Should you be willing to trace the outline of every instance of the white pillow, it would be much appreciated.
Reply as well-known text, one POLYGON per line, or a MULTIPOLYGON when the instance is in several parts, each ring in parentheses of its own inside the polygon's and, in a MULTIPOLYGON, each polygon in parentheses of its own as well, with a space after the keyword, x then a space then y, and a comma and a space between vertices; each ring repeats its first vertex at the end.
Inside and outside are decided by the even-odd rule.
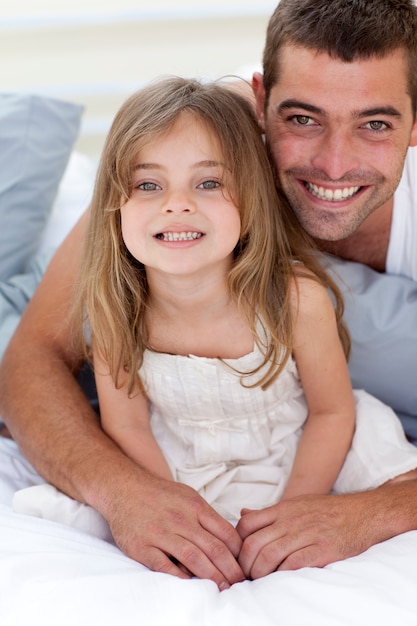
POLYGON ((68 165, 62 178, 52 210, 41 240, 39 253, 49 252, 57 248, 88 206, 90 202, 94 185, 97 165, 92 159, 76 151, 71 154, 68 165))

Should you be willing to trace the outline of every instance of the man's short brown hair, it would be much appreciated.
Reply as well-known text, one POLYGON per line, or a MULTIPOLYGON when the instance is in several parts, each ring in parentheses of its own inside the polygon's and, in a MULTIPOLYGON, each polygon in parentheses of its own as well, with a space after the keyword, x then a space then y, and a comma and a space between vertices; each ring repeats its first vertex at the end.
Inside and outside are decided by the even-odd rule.
POLYGON ((326 53, 332 57, 347 62, 374 57, 382 58, 397 49, 403 48, 408 56, 408 91, 412 101, 413 113, 417 111, 417 7, 413 0, 281 0, 269 21, 263 59, 264 84, 267 102, 272 88, 279 80, 279 50, 286 44, 293 44, 326 53))

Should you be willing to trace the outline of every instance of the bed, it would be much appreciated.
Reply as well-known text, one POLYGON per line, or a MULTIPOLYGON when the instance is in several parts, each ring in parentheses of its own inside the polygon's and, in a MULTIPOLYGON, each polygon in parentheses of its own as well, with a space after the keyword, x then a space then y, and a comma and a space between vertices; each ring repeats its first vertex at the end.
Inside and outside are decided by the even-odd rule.
MULTIPOLYGON (((363 626, 367 624, 413 626, 417 623, 417 531, 406 533, 371 548, 359 556, 321 568, 307 568, 294 572, 277 572, 257 581, 245 581, 220 594, 213 582, 194 579, 186 581, 152 571, 128 558, 113 544, 65 525, 14 512, 12 508, 13 493, 29 485, 42 484, 42 479, 24 458, 13 441, 0 438, 0 622, 1 626, 147 625, 209 626, 254 625, 363 626)), ((0 341, 0 351, 4 349, 22 310, 51 254, 86 206, 91 193, 97 163, 74 150, 82 112, 77 105, 44 97, 6 94, 0 98, 0 341)), ((410 407, 416 406, 414 385, 407 399, 399 390, 401 411, 411 413, 410 407)))

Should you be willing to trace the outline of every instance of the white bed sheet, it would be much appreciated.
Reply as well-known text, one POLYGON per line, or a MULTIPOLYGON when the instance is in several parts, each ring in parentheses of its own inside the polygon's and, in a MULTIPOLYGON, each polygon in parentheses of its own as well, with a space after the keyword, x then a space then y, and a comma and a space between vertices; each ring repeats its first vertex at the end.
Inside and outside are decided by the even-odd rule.
POLYGON ((254 626, 270 626, 280 624, 295 626, 344 626, 387 625, 415 626, 417 622, 417 531, 404 534, 371 548, 362 555, 321 568, 307 568, 294 572, 278 572, 254 582, 246 581, 220 593, 212 582, 203 580, 182 581, 168 575, 152 572, 125 556, 113 545, 69 527, 45 520, 13 513, 10 505, 13 492, 18 488, 41 482, 40 478, 22 456, 13 441, 0 439, 0 625, 5 626, 139 626, 254 626))

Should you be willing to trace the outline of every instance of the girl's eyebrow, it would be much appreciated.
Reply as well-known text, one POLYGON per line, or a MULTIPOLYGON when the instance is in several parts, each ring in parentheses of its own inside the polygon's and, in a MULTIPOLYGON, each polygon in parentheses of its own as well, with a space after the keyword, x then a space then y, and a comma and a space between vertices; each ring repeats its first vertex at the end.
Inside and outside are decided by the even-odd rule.
POLYGON ((225 165, 223 162, 212 160, 201 160, 203 161, 198 162, 193 165, 194 168, 205 167, 225 167, 225 165))
POLYGON ((142 169, 162 169, 162 166, 156 163, 139 163, 134 166, 134 171, 142 169))
MULTIPOLYGON (((209 160, 202 160, 192 165, 192 169, 197 169, 201 167, 225 167, 225 163, 219 161, 209 160)), ((134 171, 143 169, 147 170, 148 169, 156 169, 158 170, 165 169, 162 164, 154 163, 149 163, 143 162, 145 163, 139 163, 134 166, 134 171)))

